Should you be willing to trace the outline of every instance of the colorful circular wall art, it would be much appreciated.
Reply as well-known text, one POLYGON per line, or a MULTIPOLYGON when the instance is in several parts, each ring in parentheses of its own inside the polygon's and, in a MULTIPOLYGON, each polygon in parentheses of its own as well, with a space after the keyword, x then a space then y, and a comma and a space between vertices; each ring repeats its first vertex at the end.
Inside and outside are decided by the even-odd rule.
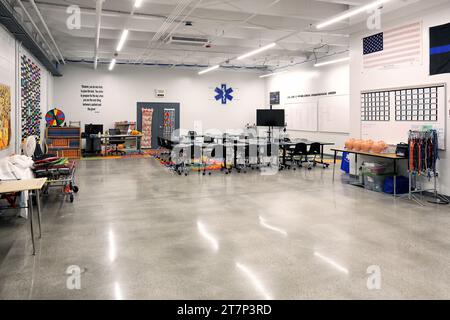
POLYGON ((65 117, 64 113, 60 110, 56 108, 47 112, 46 117, 45 115, 46 122, 48 126, 60 126, 64 123, 65 119, 65 117))

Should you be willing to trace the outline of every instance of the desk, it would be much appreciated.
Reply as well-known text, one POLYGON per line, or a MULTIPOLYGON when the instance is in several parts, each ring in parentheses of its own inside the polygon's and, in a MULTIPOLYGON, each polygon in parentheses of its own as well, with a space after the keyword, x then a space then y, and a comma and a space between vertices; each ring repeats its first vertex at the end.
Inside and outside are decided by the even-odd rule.
MULTIPOLYGON (((10 193, 14 193, 26 191, 35 191, 36 193, 37 210, 38 214, 39 238, 43 237, 42 236, 41 227, 41 218, 40 195, 40 191, 45 184, 48 178, 40 178, 38 179, 16 180, 0 181, 0 194, 10 193)), ((28 199, 28 203, 27 207, 29 211, 30 228, 33 248, 33 255, 35 255, 35 245, 33 223, 33 206, 32 197, 29 193, 28 199)))
POLYGON ((328 167, 328 164, 323 162, 324 158, 324 147, 325 145, 330 146, 334 145, 334 143, 320 142, 315 142, 306 140, 298 139, 294 139, 290 141, 280 141, 280 146, 283 150, 282 161, 283 166, 286 166, 286 152, 289 147, 294 146, 298 143, 305 143, 306 145, 310 145, 313 143, 319 143, 321 147, 321 152, 320 157, 321 157, 320 161, 315 161, 315 163, 319 163, 327 167, 328 167))
MULTIPOLYGON (((92 138, 98 138, 104 141, 106 145, 109 139, 125 139, 123 140, 131 139, 135 139, 136 141, 136 146, 138 150, 139 153, 142 154, 141 143, 140 143, 143 136, 142 134, 136 135, 123 134, 117 135, 101 135, 93 134, 89 136, 92 138)), ((105 155, 106 157, 107 153, 106 147, 104 157, 105 155)))
POLYGON ((407 158, 398 156, 394 153, 372 153, 360 151, 348 150, 344 148, 333 148, 332 151, 334 151, 334 156, 333 177, 333 181, 334 181, 337 156, 337 152, 346 152, 350 154, 355 154, 355 175, 358 176, 357 159, 358 155, 367 156, 385 159, 392 160, 394 165, 393 180, 394 178, 394 197, 396 197, 396 187, 397 169, 397 165, 399 160, 407 160, 407 158))

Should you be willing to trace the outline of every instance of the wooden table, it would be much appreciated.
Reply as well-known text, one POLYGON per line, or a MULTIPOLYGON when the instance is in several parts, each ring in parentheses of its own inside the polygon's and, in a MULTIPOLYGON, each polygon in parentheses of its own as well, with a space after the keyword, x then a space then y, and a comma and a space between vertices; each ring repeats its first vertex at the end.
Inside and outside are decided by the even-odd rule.
POLYGON ((334 151, 334 156, 333 177, 333 181, 334 181, 337 156, 337 152, 346 152, 350 154, 355 154, 355 175, 358 176, 357 159, 358 155, 367 156, 385 159, 392 160, 394 165, 393 179, 394 179, 393 183, 394 193, 394 198, 396 195, 396 187, 397 169, 397 165, 399 160, 407 160, 407 158, 399 156, 394 153, 373 153, 360 151, 348 150, 344 148, 333 148, 330 150, 334 151))
MULTIPOLYGON (((36 191, 36 198, 38 217, 39 234, 39 238, 43 237, 42 236, 41 227, 41 218, 40 195, 40 191, 45 184, 48 178, 41 178, 37 179, 15 180, 0 181, 0 194, 12 193, 16 193, 26 191, 36 191)), ((32 197, 29 193, 28 200, 28 205, 24 208, 29 208, 29 213, 30 227, 33 249, 33 255, 35 255, 35 244, 33 224, 33 206, 32 197)))

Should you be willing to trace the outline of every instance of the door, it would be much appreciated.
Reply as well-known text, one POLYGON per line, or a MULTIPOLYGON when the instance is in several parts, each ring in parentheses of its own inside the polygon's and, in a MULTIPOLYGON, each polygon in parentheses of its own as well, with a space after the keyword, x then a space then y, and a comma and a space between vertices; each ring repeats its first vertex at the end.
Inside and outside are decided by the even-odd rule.
POLYGON ((180 103, 173 103, 137 102, 137 129, 143 133, 144 137, 142 138, 141 147, 145 149, 158 148, 157 137, 170 138, 173 131, 179 129, 180 125, 180 103))

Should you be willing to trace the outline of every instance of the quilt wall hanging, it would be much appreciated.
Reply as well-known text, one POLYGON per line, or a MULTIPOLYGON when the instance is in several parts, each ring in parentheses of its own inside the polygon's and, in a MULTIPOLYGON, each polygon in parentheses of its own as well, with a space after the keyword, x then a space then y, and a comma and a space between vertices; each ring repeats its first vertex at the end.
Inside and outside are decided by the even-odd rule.
POLYGON ((11 130, 11 91, 10 87, 2 84, 0 84, 0 150, 8 148, 10 144, 11 130))
POLYGON ((21 128, 22 140, 33 135, 39 139, 40 135, 40 125, 42 116, 41 109, 41 70, 33 61, 23 54, 21 60, 21 128))
POLYGON ((143 108, 142 111, 142 133, 143 135, 141 143, 141 147, 144 148, 151 148, 152 146, 152 130, 153 112, 153 108, 143 108))

